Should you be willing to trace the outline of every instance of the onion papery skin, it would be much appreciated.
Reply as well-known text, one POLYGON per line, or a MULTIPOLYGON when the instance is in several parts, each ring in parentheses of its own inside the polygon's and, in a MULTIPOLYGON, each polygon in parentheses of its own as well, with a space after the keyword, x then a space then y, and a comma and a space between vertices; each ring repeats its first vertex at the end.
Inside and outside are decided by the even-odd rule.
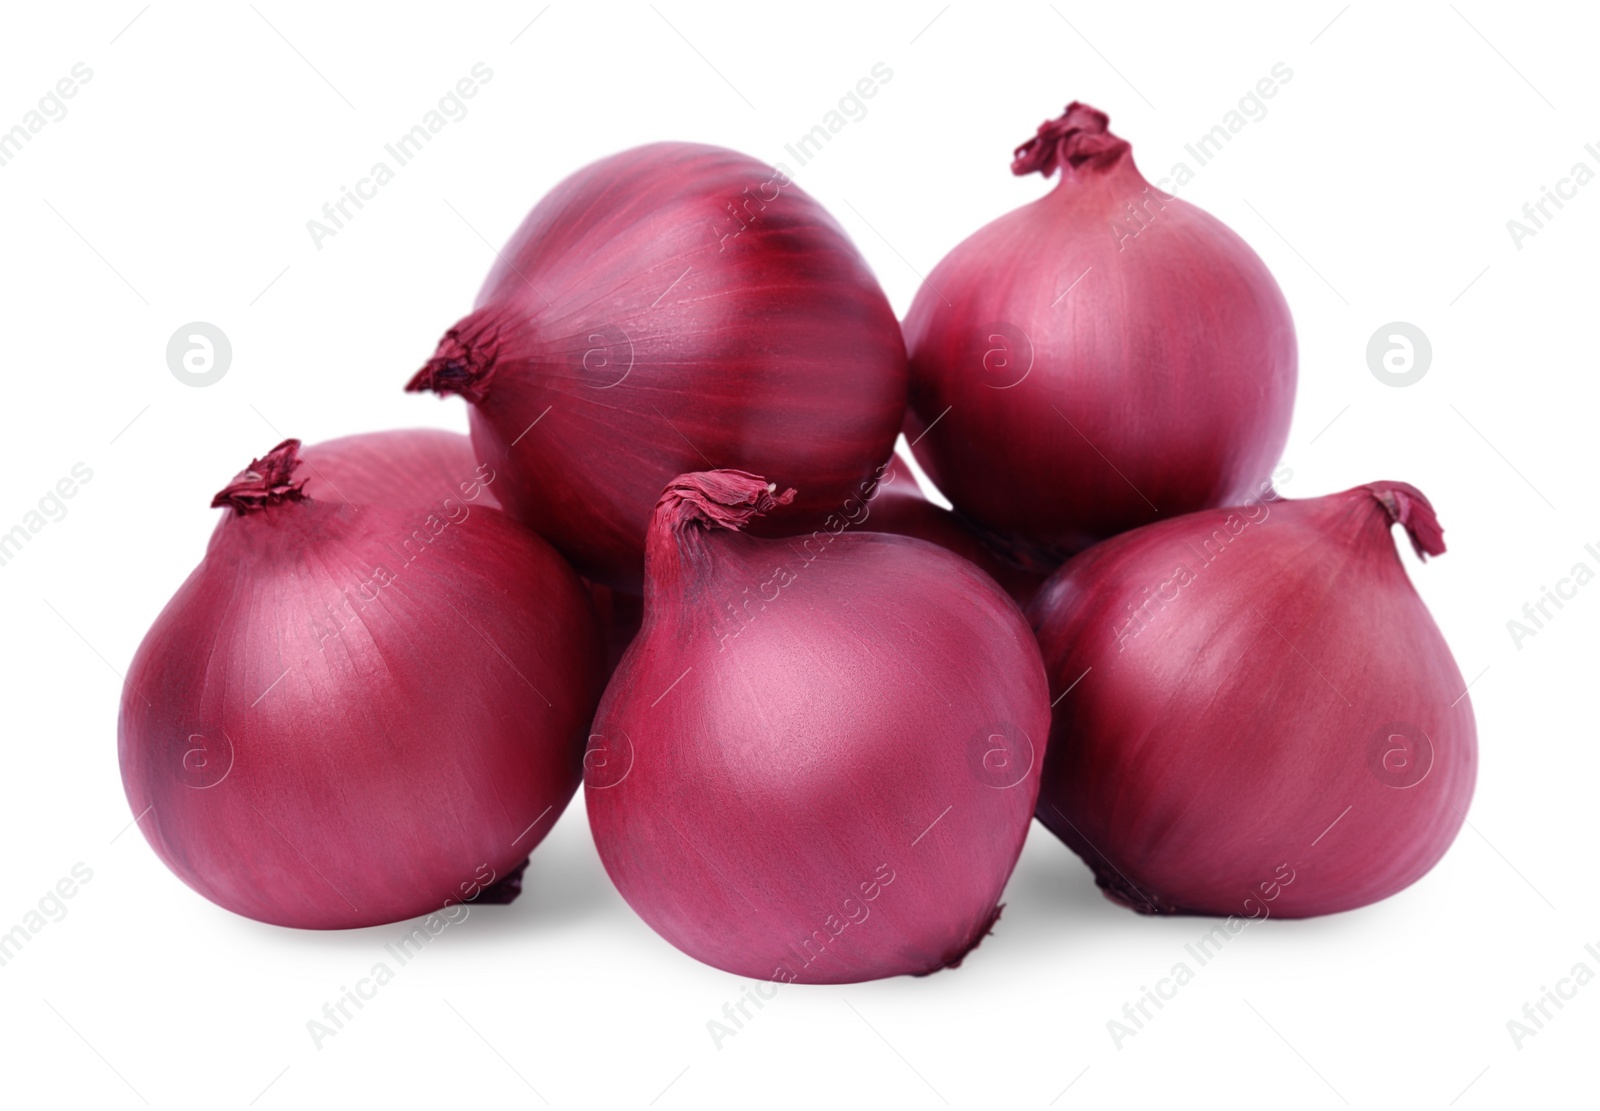
POLYGON ((461 394, 472 403, 471 430, 478 457, 506 476, 498 494, 509 512, 550 540, 586 578, 637 594, 641 591, 646 525, 659 491, 679 473, 714 467, 733 467, 802 480, 806 490, 763 527, 775 536, 817 528, 890 454, 904 412, 907 384, 904 344, 893 311, 864 260, 831 216, 782 174, 732 150, 682 143, 660 143, 630 150, 592 164, 562 182, 535 207, 502 253, 469 315, 450 329, 407 389, 461 394))
MULTIPOLYGON (((418 510, 436 509, 443 518, 462 512, 459 507, 499 509, 499 504, 491 489, 495 476, 491 469, 477 462, 468 435, 435 429, 420 428, 355 434, 298 448, 294 477, 304 497, 312 501, 418 510)), ((214 532, 220 533, 235 512, 226 506, 214 532)))
POLYGON ((1035 643, 1014 603, 971 563, 923 541, 873 532, 770 541, 733 530, 790 496, 743 472, 719 471, 680 477, 664 493, 652 520, 643 627, 606 691, 584 762, 590 825, 607 872, 630 905, 666 940, 700 961, 737 974, 784 982, 845 983, 956 966, 989 932, 1030 823, 1048 721, 1046 686, 1035 643))
POLYGON ((1150 186, 1135 166, 1129 145, 1106 130, 1106 115, 1076 102, 1018 151, 1015 173, 1061 171, 1053 191, 983 227, 948 253, 919 290, 903 326, 913 374, 907 429, 916 457, 958 512, 1041 572, 1110 535, 1186 512, 1242 502, 1267 478, 1287 439, 1297 372, 1296 339, 1287 303, 1263 262, 1240 237, 1206 212, 1150 186))
POLYGON ((119 757, 129 805, 158 856, 185 882, 218 905, 261 922, 320 930, 376 925, 442 910, 510 877, 558 818, 580 780, 582 747, 602 683, 603 652, 597 618, 579 579, 551 547, 498 511, 464 507, 450 520, 426 511, 306 499, 292 439, 251 465, 217 500, 231 509, 202 560, 155 621, 129 668, 119 716, 119 757))
POLYGON ((914 537, 943 547, 978 565, 1006 590, 1020 606, 1026 607, 1045 579, 1043 575, 1017 567, 984 542, 952 512, 928 500, 922 493, 906 465, 897 457, 880 480, 870 504, 870 515, 864 529, 914 537))
POLYGON ((468 435, 438 429, 418 428, 355 434, 304 447, 300 452, 301 468, 296 475, 305 479, 304 494, 312 500, 416 508, 440 505, 448 499, 491 508, 500 508, 492 489, 496 475, 476 459, 468 435))
POLYGON ((1380 482, 1314 500, 1253 501, 1239 508, 1204 511, 1129 532, 1077 556, 1048 581, 1030 609, 1057 702, 1038 811, 1040 820, 1089 863, 1109 897, 1144 913, 1306 917, 1358 908, 1403 890, 1439 862, 1464 821, 1476 778, 1477 746, 1473 712, 1459 668, 1400 561, 1389 529, 1398 521, 1423 557, 1444 552, 1442 534, 1428 500, 1406 483, 1380 482))
MULTIPOLYGON (((312 500, 418 509, 435 509, 444 518, 460 513, 460 506, 500 509, 492 488, 498 476, 493 469, 477 461, 469 436, 444 430, 422 428, 355 434, 300 448, 297 477, 304 479, 303 493, 312 500)), ((640 598, 584 581, 602 623, 610 674, 641 624, 640 598)), ((217 525, 219 531, 233 513, 228 510, 217 525)))

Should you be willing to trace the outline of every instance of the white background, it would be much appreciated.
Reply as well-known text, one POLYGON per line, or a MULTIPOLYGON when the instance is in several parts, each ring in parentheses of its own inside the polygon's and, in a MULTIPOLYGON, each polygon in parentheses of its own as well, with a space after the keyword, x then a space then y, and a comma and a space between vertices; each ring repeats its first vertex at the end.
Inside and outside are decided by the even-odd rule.
POLYGON ((0 974, 0 1097, 9 1105, 272 1107, 419 1105, 735 1106, 1489 1106, 1574 1099, 1591 1085, 1600 989, 1592 984, 1518 1050, 1505 1024, 1600 942, 1594 878, 1598 584, 1518 649, 1505 625, 1600 541, 1594 483, 1596 182, 1518 249, 1505 224, 1599 143, 1592 11, 1531 4, 1108 5, 1076 3, 601 5, 519 3, 414 12, 270 1, 204 4, 128 3, 10 6, 0 22, 0 129, 11 127, 78 61, 94 76, 0 173, 0 305, 4 306, 5 397, 0 532, 81 461, 95 477, 0 575, 7 733, 0 797, 0 932, 16 924, 79 861, 94 877, 0 974), (1384 477, 1414 482, 1437 504, 1451 551, 1412 573, 1472 683, 1483 757, 1469 825, 1438 869, 1402 895, 1351 914, 1251 928, 1120 1049, 1105 1024, 1181 958, 1207 922, 1141 919, 1101 899, 1085 866, 1037 825, 1010 886, 1001 928, 959 971, 839 988, 787 988, 720 1050, 706 1030, 744 983, 677 953, 633 916, 602 873, 578 801, 535 855, 520 902, 477 910, 402 969, 345 1030, 316 1049, 306 1027, 404 928, 309 934, 259 925, 212 906, 169 874, 130 824, 114 753, 119 677, 150 621, 203 552, 213 491, 276 440, 430 423, 465 429, 464 407, 400 392, 442 331, 466 310, 499 245, 549 186, 595 157, 659 138, 711 141, 779 161, 849 229, 902 314, 928 269, 965 234, 1046 188, 1008 173, 1011 148, 1074 97, 1104 108, 1154 180, 1280 61, 1294 78, 1182 193, 1241 232, 1276 273, 1298 322, 1302 368, 1284 493, 1309 497, 1384 477), (479 61, 494 73, 470 106, 320 251, 305 226, 479 61), (1402 390, 1377 382, 1364 360, 1369 336, 1399 319, 1431 337, 1435 362, 1423 381, 1402 390), (168 337, 198 319, 231 337, 234 364, 214 387, 186 387, 166 367, 168 337), (809 166, 783 153, 880 61, 894 77, 809 166))

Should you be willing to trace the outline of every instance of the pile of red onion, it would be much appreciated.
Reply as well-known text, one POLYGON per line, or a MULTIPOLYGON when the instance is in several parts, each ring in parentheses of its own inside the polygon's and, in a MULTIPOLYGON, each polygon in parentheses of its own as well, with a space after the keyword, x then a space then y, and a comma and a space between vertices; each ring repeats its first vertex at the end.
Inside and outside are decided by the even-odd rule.
POLYGON ((829 213, 783 173, 721 147, 660 142, 580 168, 534 206, 477 295, 406 388, 465 398, 472 435, 419 429, 279 444, 220 489, 221 514, 201 562, 158 616, 128 669, 118 729, 123 784, 145 836, 174 874, 218 905, 266 923, 320 929, 373 925, 518 895, 525 863, 584 781, 589 825, 605 869, 630 906, 671 945, 718 969, 774 982, 841 983, 956 968, 998 930, 1004 890, 1035 816, 1081 857, 1110 898, 1141 913, 1293 918, 1349 910, 1401 892, 1439 863, 1465 819, 1477 768, 1475 721, 1461 674, 1395 549, 1397 525, 1422 559, 1445 552, 1435 507, 1412 485, 1384 480, 1325 497, 1282 500, 1271 482, 1293 407, 1298 352, 1287 304, 1262 260, 1222 222, 1146 183, 1104 113, 1075 102, 1015 152, 1014 173, 1060 175, 1054 190, 968 236, 931 272, 901 328, 864 259, 829 213), (893 445, 903 427, 926 478, 893 445))

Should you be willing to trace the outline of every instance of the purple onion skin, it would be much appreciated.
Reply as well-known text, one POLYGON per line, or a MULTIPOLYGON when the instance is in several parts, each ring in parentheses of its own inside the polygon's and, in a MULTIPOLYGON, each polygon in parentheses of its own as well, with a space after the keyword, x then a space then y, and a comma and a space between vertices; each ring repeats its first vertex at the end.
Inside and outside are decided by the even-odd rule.
MULTIPOLYGON (((497 509, 501 506, 493 491, 498 475, 491 467, 477 462, 468 436, 438 429, 410 429, 357 434, 315 444, 300 450, 305 495, 313 500, 456 512, 452 504, 497 509)), ((605 633, 609 674, 639 629, 641 598, 585 581, 605 633)))
POLYGON ((891 454, 907 401, 905 346, 893 311, 864 259, 828 212, 779 172, 735 151, 697 144, 657 142, 603 159, 570 175, 538 203, 506 246, 468 315, 451 328, 407 389, 460 394, 471 403, 472 438, 480 459, 505 477, 496 490, 508 512, 550 540, 586 579, 636 594, 641 592, 647 522, 660 491, 678 474, 713 466, 804 477, 806 490, 757 530, 777 537, 816 528, 891 454))
POLYGON ((1057 702, 1038 810, 1039 819, 1091 865, 1108 896, 1141 912, 1299 918, 1353 909, 1396 894, 1426 874, 1444 855, 1465 819, 1477 772, 1476 729, 1462 674, 1397 555, 1389 527, 1405 526, 1420 556, 1443 553, 1442 533, 1426 498, 1404 483, 1380 482, 1318 499, 1269 501, 1200 512, 1126 533, 1073 558, 1049 580, 1030 609, 1057 702))
POLYGON ((305 500, 289 442, 253 468, 218 498, 236 497, 201 562, 158 617, 130 665, 119 717, 119 757, 128 800, 150 845, 178 877, 219 906, 263 922, 318 930, 396 922, 465 901, 516 870, 557 819, 580 781, 583 739, 602 685, 603 651, 597 618, 579 579, 549 546, 496 510, 471 508, 444 524, 428 511, 305 500))
MULTIPOLYGON (((390 508, 438 512, 442 517, 461 512, 458 507, 500 509, 492 490, 494 471, 477 462, 468 436, 443 430, 420 428, 354 434, 298 448, 294 479, 301 484, 301 493, 312 501, 337 504, 386 506, 390 508)), ((214 534, 221 532, 235 512, 230 508, 220 515, 214 534)))
POLYGON ((467 435, 444 430, 420 428, 357 434, 317 443, 301 450, 305 495, 313 500, 417 508, 439 505, 447 499, 490 508, 500 508, 493 492, 494 472, 478 463, 467 435))
POLYGON ((846 983, 955 966, 990 931, 1032 817, 1048 713, 1045 681, 1033 640, 1015 604, 973 564, 924 541, 870 532, 769 542, 737 531, 752 515, 782 502, 762 480, 738 471, 685 475, 668 488, 652 521, 644 625, 604 696, 585 761, 589 819, 605 869, 627 901, 661 936, 694 958, 736 974, 781 982, 846 983))
POLYGON ((1162 518, 1243 501, 1267 478, 1287 439, 1297 376, 1297 346, 1289 308, 1265 264, 1238 235, 1198 207, 1154 189, 1136 169, 1129 144, 1107 131, 1105 114, 1075 103, 1019 150, 1014 172, 1061 172, 1054 191, 995 220, 952 249, 920 289, 903 324, 912 371, 907 431, 916 457, 958 512, 990 533, 987 538, 1045 573, 1094 542, 1162 518))

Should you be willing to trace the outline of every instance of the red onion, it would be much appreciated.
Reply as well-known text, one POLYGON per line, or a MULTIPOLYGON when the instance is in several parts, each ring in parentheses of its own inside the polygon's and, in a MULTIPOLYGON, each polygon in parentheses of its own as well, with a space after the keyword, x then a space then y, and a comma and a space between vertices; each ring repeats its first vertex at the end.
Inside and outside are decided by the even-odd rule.
POLYGON ((955 966, 988 933, 999 913, 998 898, 1020 852, 1033 809, 1049 707, 1036 645, 1014 603, 970 563, 923 541, 877 533, 825 532, 786 541, 761 540, 740 532, 752 518, 793 498, 749 473, 724 470, 681 476, 663 492, 649 526, 644 625, 603 698, 584 763, 588 814, 602 861, 627 902, 663 937, 693 957, 734 973, 787 982, 840 983, 955 966))
POLYGON ((1014 566, 981 540, 977 534, 950 511, 932 503, 922 493, 906 465, 897 458, 880 480, 870 506, 870 517, 864 527, 870 530, 914 537, 939 545, 975 563, 992 577, 1022 606, 1026 606, 1044 580, 1044 576, 1014 566))
POLYGON ((1296 345, 1289 309, 1265 265, 1242 239, 1210 215, 1149 185, 1136 169, 1129 144, 1106 130, 1107 115, 1077 102, 1016 151, 1015 174, 1062 172, 1053 192, 988 224, 951 251, 920 288, 904 325, 912 369, 910 432, 916 457, 960 513, 995 534, 995 540, 1046 569, 1098 540, 1157 519, 1243 500, 1266 478, 1287 438, 1296 377, 1296 345))
POLYGON ((206 556, 158 617, 130 666, 119 719, 119 754, 128 800, 153 848, 179 877, 218 905, 264 922, 311 928, 356 927, 396 921, 468 899, 512 872, 551 827, 577 786, 583 738, 599 693, 602 649, 594 611, 577 577, 548 545, 501 513, 451 500, 435 511, 314 500, 294 440, 287 440, 238 476, 212 503, 232 510, 210 541, 206 556))
POLYGON ((630 150, 595 163, 565 180, 537 205, 513 238, 479 294, 475 310, 449 330, 408 390, 460 394, 472 403, 472 435, 479 457, 504 477, 497 492, 508 511, 550 540, 589 579, 637 593, 641 589, 646 525, 657 495, 675 475, 700 468, 737 467, 803 479, 807 490, 770 524, 775 536, 816 528, 889 455, 905 409, 905 349, 894 314, 868 267, 835 221, 787 177, 743 155, 715 147, 665 142, 630 150))
POLYGON ((1205 511, 1129 532, 1075 557, 1046 584, 1030 610, 1057 699, 1038 813, 1039 819, 1089 863, 1107 894, 1141 912, 1303 917, 1352 909, 1395 894, 1421 877, 1442 857, 1463 823, 1476 775, 1476 731, 1463 679, 1442 636, 1408 579, 1388 531, 1398 521, 1422 558, 1444 552, 1442 533, 1428 499, 1403 482, 1377 482, 1331 496, 1297 501, 1252 501, 1238 508, 1205 511))

